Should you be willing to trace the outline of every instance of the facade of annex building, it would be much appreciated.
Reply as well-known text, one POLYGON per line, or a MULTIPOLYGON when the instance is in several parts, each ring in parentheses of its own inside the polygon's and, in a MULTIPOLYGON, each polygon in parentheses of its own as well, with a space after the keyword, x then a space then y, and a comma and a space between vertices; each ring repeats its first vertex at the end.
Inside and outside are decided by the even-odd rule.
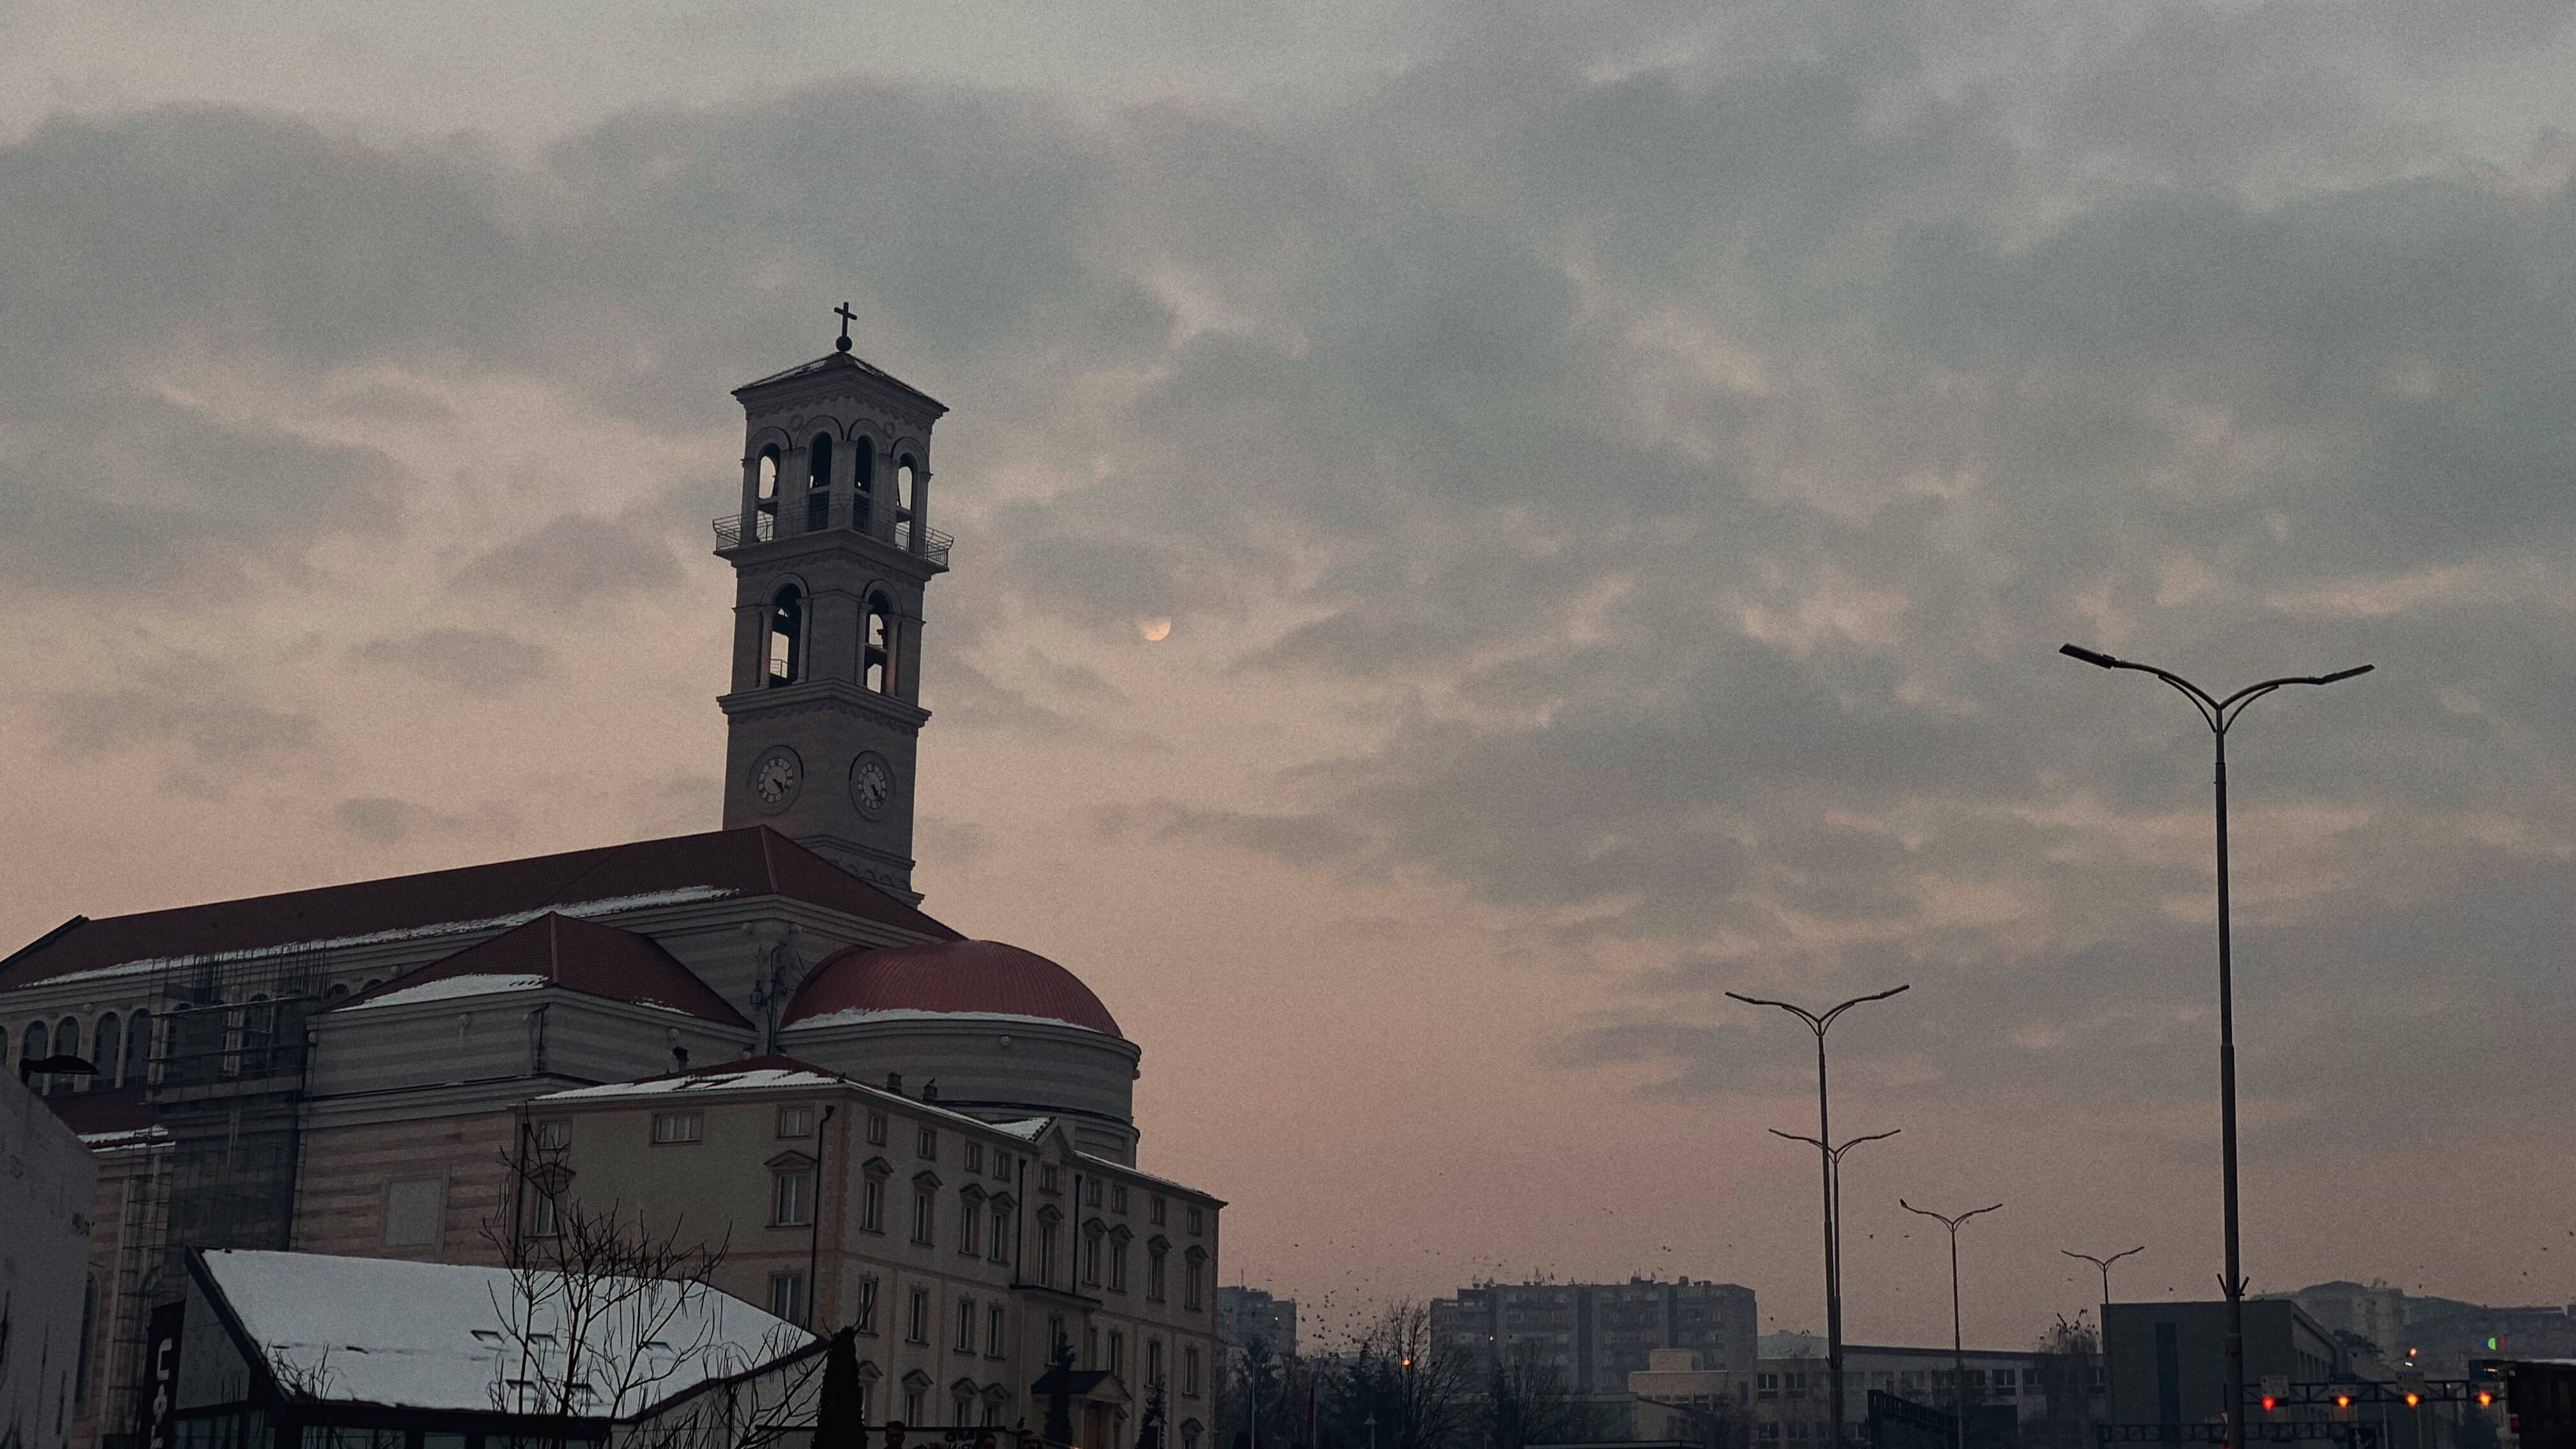
POLYGON ((923 1423, 1038 1423, 1031 1387, 1060 1334, 1084 1371, 1083 1442, 1107 1442, 1163 1386, 1170 1449, 1200 1449, 1217 1362, 1218 1198, 1140 1171, 1132 1095, 1142 1052, 1082 981, 1041 955, 963 935, 921 911, 910 881, 923 598, 952 544, 929 524, 929 436, 943 405, 853 356, 842 350, 737 390, 748 424, 740 496, 714 529, 736 577, 723 829, 700 834, 66 924, 0 960, 0 1063, 75 1054, 98 1070, 34 1083, 98 1162, 88 1290, 94 1309, 70 1445, 123 1445, 134 1429, 149 1315, 184 1292, 187 1249, 283 1250, 498 1265, 582 1215, 618 1210, 725 1244, 715 1287, 818 1331, 857 1325, 874 1416, 923 1423))

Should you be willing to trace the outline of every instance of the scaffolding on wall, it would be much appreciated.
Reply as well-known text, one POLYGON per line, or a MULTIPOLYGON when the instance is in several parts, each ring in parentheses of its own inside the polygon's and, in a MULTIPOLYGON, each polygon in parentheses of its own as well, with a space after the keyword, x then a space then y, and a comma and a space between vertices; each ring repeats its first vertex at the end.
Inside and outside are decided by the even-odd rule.
POLYGON ((151 1309, 184 1292, 187 1248, 288 1249, 291 1245, 299 1137, 299 1109, 306 1081, 309 1018, 328 1004, 325 953, 298 952, 173 963, 154 970, 149 986, 152 1036, 143 1091, 158 1123, 149 1164, 129 1179, 118 1214, 120 1240, 106 1306, 112 1317, 103 1449, 121 1449, 132 1442, 115 1405, 133 1403, 144 1376, 151 1309))

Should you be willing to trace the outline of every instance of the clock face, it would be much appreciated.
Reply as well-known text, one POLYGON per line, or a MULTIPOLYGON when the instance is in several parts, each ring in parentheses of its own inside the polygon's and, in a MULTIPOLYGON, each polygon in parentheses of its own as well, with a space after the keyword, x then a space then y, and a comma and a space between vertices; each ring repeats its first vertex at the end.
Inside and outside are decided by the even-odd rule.
POLYGON ((853 805, 865 817, 871 820, 882 818, 894 793, 895 779, 892 764, 874 751, 861 752, 853 762, 850 774, 850 794, 853 805))
POLYGON ((784 746, 776 746, 765 752, 754 761, 750 777, 750 784, 757 806, 768 813, 782 809, 792 801, 802 780, 801 761, 794 751, 784 746))

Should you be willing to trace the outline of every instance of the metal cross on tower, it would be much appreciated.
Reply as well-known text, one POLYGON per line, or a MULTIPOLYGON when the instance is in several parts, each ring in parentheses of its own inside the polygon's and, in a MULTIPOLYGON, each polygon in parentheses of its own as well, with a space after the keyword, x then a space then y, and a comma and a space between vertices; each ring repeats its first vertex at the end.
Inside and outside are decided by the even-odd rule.
POLYGON ((834 309, 834 314, 841 319, 841 331, 835 345, 837 351, 846 353, 852 350, 852 341, 849 334, 850 325, 855 319, 856 314, 848 303, 844 302, 834 309))

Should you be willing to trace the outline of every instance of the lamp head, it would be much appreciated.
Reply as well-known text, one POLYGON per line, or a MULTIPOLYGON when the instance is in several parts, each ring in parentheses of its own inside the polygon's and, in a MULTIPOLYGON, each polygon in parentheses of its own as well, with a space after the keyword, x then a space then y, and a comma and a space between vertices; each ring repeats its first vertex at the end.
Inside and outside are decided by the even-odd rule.
POLYGON ((2114 657, 2070 643, 2061 646, 2061 654, 2104 668, 2117 668, 2119 663, 2114 657))
POLYGON ((2375 666, 2368 664, 2323 676, 2318 680, 2318 684, 2328 684, 2371 672, 2375 666))

